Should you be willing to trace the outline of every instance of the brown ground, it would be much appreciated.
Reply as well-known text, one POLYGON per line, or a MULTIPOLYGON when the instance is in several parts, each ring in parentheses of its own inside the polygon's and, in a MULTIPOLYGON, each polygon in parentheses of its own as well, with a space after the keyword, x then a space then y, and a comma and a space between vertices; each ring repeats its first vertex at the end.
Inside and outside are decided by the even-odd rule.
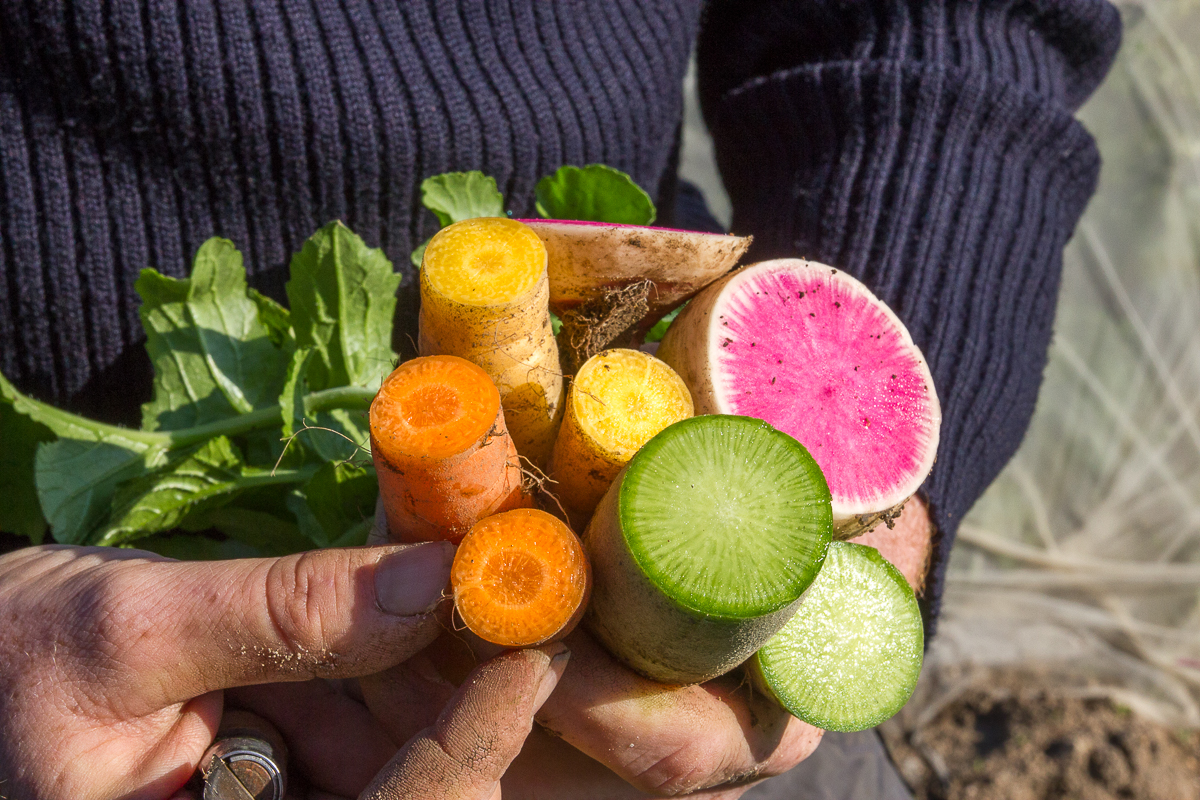
POLYGON ((1141 800, 1200 800, 1200 733, 1176 731, 1145 720, 1106 700, 1066 697, 1054 692, 1048 683, 1010 677, 997 679, 989 688, 975 688, 962 695, 915 735, 903 732, 899 726, 885 726, 885 738, 896 764, 918 800, 1111 800, 1134 798, 1141 800))

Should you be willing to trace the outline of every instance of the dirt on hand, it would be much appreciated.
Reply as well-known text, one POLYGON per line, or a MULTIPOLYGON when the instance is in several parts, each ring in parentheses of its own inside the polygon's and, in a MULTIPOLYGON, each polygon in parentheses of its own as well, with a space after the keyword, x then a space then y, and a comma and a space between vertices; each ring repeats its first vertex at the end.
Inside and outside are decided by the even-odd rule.
POLYGON ((1194 800, 1200 800, 1200 732, 1175 730, 1142 718, 1106 699, 1072 696, 1053 684, 1011 675, 964 692, 919 729, 906 731, 900 725, 884 725, 883 734, 895 764, 918 800, 1194 800))

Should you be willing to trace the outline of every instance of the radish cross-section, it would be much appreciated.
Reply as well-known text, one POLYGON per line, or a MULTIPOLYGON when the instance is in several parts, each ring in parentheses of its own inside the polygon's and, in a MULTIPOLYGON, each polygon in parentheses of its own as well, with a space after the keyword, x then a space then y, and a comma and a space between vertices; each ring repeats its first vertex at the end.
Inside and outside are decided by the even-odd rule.
POLYGON ((940 410, 928 365, 898 317, 860 282, 841 270, 795 258, 753 264, 709 287, 694 300, 669 329, 658 355, 678 371, 692 391, 697 413, 737 414, 760 418, 804 443, 822 469, 832 492, 834 520, 839 539, 857 535, 890 516, 919 487, 932 466, 937 449, 940 410))

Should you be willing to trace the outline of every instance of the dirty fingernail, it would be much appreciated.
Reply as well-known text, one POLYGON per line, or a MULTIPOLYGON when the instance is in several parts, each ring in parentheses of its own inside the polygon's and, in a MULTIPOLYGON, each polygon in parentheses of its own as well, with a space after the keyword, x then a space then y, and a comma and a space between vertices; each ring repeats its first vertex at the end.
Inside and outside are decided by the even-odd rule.
POLYGON ((564 645, 559 644, 560 650, 552 656, 546 672, 539 684, 535 697, 534 710, 540 709, 553 691, 566 666, 571 654, 569 649, 564 645))
POLYGON ((453 545, 448 542, 428 542, 386 555, 377 562, 375 570, 375 583, 377 603, 385 613, 402 616, 410 616, 422 614, 432 610, 441 599, 449 581, 450 570, 455 551, 453 545))

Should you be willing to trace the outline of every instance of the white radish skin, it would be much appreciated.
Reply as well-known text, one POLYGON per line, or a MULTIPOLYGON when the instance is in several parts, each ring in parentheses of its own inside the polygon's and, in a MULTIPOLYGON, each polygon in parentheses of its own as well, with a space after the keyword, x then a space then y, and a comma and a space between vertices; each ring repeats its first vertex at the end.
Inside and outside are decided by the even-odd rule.
POLYGON ((538 234, 547 248, 551 308, 560 313, 584 302, 602 297, 611 291, 645 279, 654 282, 647 319, 651 324, 695 293, 733 268, 750 244, 752 238, 650 227, 556 220, 522 220, 538 234))
POLYGON ((839 269, 797 259, 780 259, 747 266, 710 285, 691 302, 670 327, 656 355, 676 369, 691 391, 697 414, 737 414, 759 417, 801 441, 821 465, 832 490, 835 538, 851 538, 894 516, 927 477, 936 453, 941 411, 927 364, 899 319, 860 282, 839 269), (842 417, 827 414, 834 407, 842 408, 842 417))

